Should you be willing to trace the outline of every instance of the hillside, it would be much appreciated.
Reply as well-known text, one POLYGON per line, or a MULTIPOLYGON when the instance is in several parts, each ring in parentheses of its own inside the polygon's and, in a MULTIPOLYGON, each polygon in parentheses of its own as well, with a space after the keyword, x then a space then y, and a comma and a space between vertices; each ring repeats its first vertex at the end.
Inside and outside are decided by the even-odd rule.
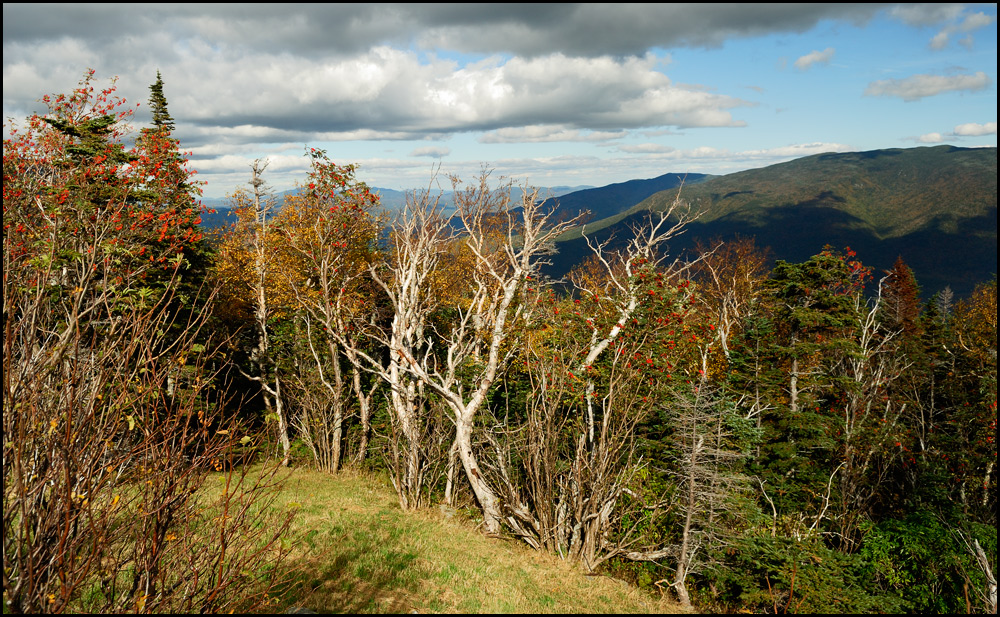
POLYGON ((570 218, 586 210, 590 212, 588 220, 597 221, 617 215, 657 193, 682 186, 691 186, 715 177, 704 174, 686 174, 668 173, 655 178, 630 180, 601 187, 575 191, 553 199, 561 213, 561 217, 570 218))
MULTIPOLYGON (((670 598, 657 597, 608 576, 586 576, 582 570, 552 554, 534 550, 513 538, 488 538, 476 527, 474 507, 453 509, 435 506, 408 513, 400 509, 392 487, 384 476, 346 469, 334 476, 302 467, 289 471, 273 508, 279 511, 295 510, 296 518, 289 544, 293 548, 283 573, 291 579, 274 599, 279 613, 294 607, 320 613, 382 614, 387 613, 506 613, 519 614, 562 613, 675 614, 685 612, 670 598)), ((206 487, 207 492, 224 490, 225 477, 219 473, 206 487)))
MULTIPOLYGON (((771 247, 777 260, 803 261, 827 244, 839 247, 851 246, 868 265, 887 270, 899 254, 913 269, 927 296, 949 285, 959 295, 970 293, 975 284, 989 279, 996 269, 997 148, 968 149, 941 146, 835 154, 820 154, 772 166, 712 178, 683 188, 680 196, 702 215, 672 247, 674 253, 690 249, 696 239, 727 238, 737 234, 756 237, 758 245, 771 247)), ((628 236, 628 227, 649 210, 661 210, 676 198, 677 188, 655 194, 621 214, 587 224, 586 233, 601 239, 613 233, 621 241, 628 236)), ((559 243, 560 253, 548 274, 559 277, 588 253, 579 228, 566 233, 559 243)))

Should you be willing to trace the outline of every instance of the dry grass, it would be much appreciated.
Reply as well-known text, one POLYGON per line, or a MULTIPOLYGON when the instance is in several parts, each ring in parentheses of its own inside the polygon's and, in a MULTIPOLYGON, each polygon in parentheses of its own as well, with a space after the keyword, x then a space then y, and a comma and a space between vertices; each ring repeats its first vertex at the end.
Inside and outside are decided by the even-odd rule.
POLYGON ((651 596, 622 582, 604 576, 587 576, 556 556, 540 553, 513 540, 489 538, 476 529, 476 521, 460 514, 448 517, 436 507, 408 513, 400 510, 392 488, 378 475, 347 470, 335 476, 307 469, 290 471, 278 503, 279 507, 296 509, 297 517, 291 538, 293 581, 274 599, 278 612, 297 605, 322 613, 615 613, 683 613, 675 602, 651 596))

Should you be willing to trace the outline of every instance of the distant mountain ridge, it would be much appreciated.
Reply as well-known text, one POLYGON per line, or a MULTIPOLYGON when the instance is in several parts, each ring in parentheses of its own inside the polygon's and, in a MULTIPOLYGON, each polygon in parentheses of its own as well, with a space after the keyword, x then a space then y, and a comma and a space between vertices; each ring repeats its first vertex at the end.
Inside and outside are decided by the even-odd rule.
POLYGON ((574 192, 559 196, 554 199, 562 216, 568 218, 575 216, 584 211, 589 211, 588 220, 596 221, 617 215, 634 205, 657 193, 682 186, 696 184, 714 177, 706 174, 694 173, 688 174, 668 173, 651 179, 638 179, 574 192))
MULTIPOLYGON (((407 194, 413 192, 373 187, 372 191, 380 195, 380 206, 384 209, 391 212, 401 211, 405 204, 407 194)), ((557 198, 567 194, 588 190, 594 188, 589 186, 557 186, 553 187, 539 187, 539 195, 545 198, 557 198)), ((447 211, 453 208, 453 191, 441 191, 442 204, 447 211)), ((511 192, 515 202, 519 202, 523 194, 522 186, 514 185, 511 192)), ((650 192, 647 196, 653 194, 650 192)))
MULTIPOLYGON (((204 206, 215 211, 202 216, 204 227, 209 229, 223 227, 234 221, 229 215, 230 206, 228 198, 203 198, 202 202, 204 206)), ((400 212, 405 205, 407 193, 413 191, 402 191, 377 187, 372 187, 372 191, 380 196, 380 207, 390 212, 400 212)), ((539 194, 546 198, 557 198, 565 194, 589 190, 595 187, 585 185, 577 186, 560 186, 539 188, 539 194)), ((443 191, 441 195, 442 203, 446 210, 453 208, 452 201, 452 191, 443 191)), ((512 194, 515 200, 521 200, 522 189, 515 185, 512 189, 512 194)), ((294 194, 298 189, 292 189, 276 194, 280 204, 286 194, 294 194)), ((657 191, 649 191, 643 198, 647 197, 657 191)), ((628 204, 632 205, 640 200, 636 200, 628 204)))
MULTIPOLYGON (((969 294, 976 283, 987 281, 996 271, 997 148, 962 148, 939 146, 814 155, 767 167, 714 177, 680 188, 681 199, 703 214, 671 248, 673 254, 691 249, 696 239, 729 238, 735 235, 755 236, 759 246, 770 246, 778 260, 803 261, 827 244, 840 248, 851 246, 865 263, 879 270, 888 269, 899 255, 910 265, 928 296, 948 285, 959 295, 969 294)), ((587 235, 604 239, 613 234, 620 242, 628 238, 628 227, 646 213, 663 209, 677 197, 677 189, 659 192, 616 215, 586 224, 587 235)), ((559 253, 548 273, 560 277, 588 253, 579 227, 559 238, 559 253)))

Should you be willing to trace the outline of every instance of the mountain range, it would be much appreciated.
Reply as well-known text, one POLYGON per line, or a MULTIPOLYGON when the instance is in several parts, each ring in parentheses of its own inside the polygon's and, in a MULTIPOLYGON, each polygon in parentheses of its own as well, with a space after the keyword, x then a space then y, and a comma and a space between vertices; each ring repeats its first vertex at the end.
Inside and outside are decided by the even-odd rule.
POLYGON ((997 148, 963 148, 941 146, 820 154, 762 168, 688 182, 682 187, 658 191, 611 215, 565 233, 557 244, 559 251, 546 273, 559 278, 589 253, 581 232, 598 241, 613 237, 620 244, 630 237, 630 227, 651 211, 663 210, 679 196, 699 216, 669 248, 674 255, 691 251, 696 241, 727 240, 738 235, 755 237, 758 247, 769 247, 775 259, 801 263, 828 245, 841 249, 850 246, 864 263, 875 268, 876 276, 889 269, 900 255, 914 272, 926 298, 948 286, 958 297, 971 293, 975 285, 995 277, 997 260, 997 148))

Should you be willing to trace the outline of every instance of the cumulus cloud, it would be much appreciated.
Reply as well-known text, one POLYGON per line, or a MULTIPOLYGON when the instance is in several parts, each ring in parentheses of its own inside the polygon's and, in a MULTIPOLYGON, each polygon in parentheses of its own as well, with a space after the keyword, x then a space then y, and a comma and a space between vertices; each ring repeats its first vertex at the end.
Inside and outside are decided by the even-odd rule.
MULTIPOLYGON (((889 15, 908 25, 918 27, 943 26, 930 40, 929 47, 934 50, 941 50, 947 48, 953 36, 957 34, 969 33, 995 23, 995 17, 987 15, 983 12, 967 13, 967 7, 961 4, 927 4, 916 4, 896 5, 889 10, 889 15)), ((974 40, 970 33, 957 42, 966 47, 972 47, 974 40)))
POLYGON ((950 140, 955 141, 954 138, 973 137, 979 137, 997 134, 997 122, 988 122, 983 124, 975 123, 967 123, 955 126, 953 130, 947 133, 935 132, 930 132, 914 138, 908 138, 919 143, 937 144, 946 142, 950 140))
POLYGON ((974 136, 997 135, 997 122, 988 122, 984 124, 972 123, 967 123, 956 126, 952 133, 957 136, 974 136))
POLYGON ((868 96, 890 96, 899 97, 906 101, 914 101, 927 97, 955 91, 967 91, 971 92, 984 90, 994 82, 983 72, 979 71, 971 75, 955 75, 951 76, 919 74, 903 79, 890 79, 871 82, 866 89, 864 94, 868 96))
POLYGON ((835 52, 834 48, 828 47, 822 51, 815 50, 799 58, 794 62, 794 66, 801 71, 807 70, 815 64, 829 64, 835 52))
MULTIPOLYGON (((433 158, 462 175, 479 171, 480 161, 456 161, 448 149, 420 144, 467 132, 484 144, 577 143, 572 156, 495 161, 506 173, 557 174, 593 185, 590 174, 616 173, 623 179, 664 174, 663 163, 717 168, 810 153, 808 145, 791 147, 794 154, 690 148, 682 152, 654 144, 614 144, 634 133, 652 141, 683 129, 745 127, 743 109, 753 104, 722 89, 723 83, 685 84, 671 80, 669 48, 716 48, 733 39, 808 32, 820 22, 863 25, 885 8, 872 4, 681 5, 665 4, 440 4, 140 5, 68 4, 53 7, 8 2, 4 7, 4 116, 22 117, 38 109, 38 96, 70 90, 88 65, 99 69, 98 77, 119 75, 119 93, 144 102, 157 71, 161 69, 177 135, 204 174, 232 184, 244 182, 249 163, 258 156, 274 157, 267 174, 277 183, 304 170, 303 143, 333 142, 365 172, 383 173, 409 187, 424 184, 433 158), (398 158, 372 156, 383 146, 345 142, 405 141, 398 158), (588 144, 605 144, 612 158, 583 156, 588 144)), ((958 5, 906 5, 891 11, 896 20, 942 29, 945 43, 964 40, 985 18, 958 5)), ((871 84, 877 95, 929 97, 909 79, 871 84)), ((830 60, 833 48, 804 55, 795 62, 800 71, 830 60)), ((145 107, 138 109, 135 123, 149 122, 145 107)), ((717 131, 685 131, 684 139, 717 131)))
POLYGON ((950 40, 950 33, 945 31, 941 31, 934 36, 929 43, 929 47, 932 49, 939 50, 946 48, 950 40))
MULTIPOLYGON (((349 57, 312 57, 244 52, 191 41, 178 51, 176 62, 162 70, 172 115, 178 119, 178 136, 186 141, 210 133, 229 140, 292 141, 300 135, 324 135, 333 140, 354 139, 427 139, 464 131, 495 131, 527 126, 560 124, 569 132, 555 138, 560 140, 609 139, 632 127, 720 127, 744 125, 730 111, 751 104, 736 97, 713 93, 699 86, 679 86, 659 70, 659 59, 651 54, 640 57, 571 57, 561 54, 530 58, 493 56, 461 66, 449 59, 421 58, 416 52, 383 46, 349 57)), ((67 78, 63 70, 44 69, 27 60, 40 50, 7 45, 5 49, 4 102, 5 114, 46 92, 65 91, 67 78)), ((156 72, 154 63, 132 68, 122 91, 145 93, 156 72)), ((59 49, 50 55, 66 58, 64 44, 52 43, 59 49)), ((122 53, 117 61, 126 62, 129 56, 122 53)), ((66 66, 66 59, 51 66, 66 66)), ((86 47, 73 55, 86 55, 86 47)), ((508 139, 499 134, 492 139, 508 139)))

